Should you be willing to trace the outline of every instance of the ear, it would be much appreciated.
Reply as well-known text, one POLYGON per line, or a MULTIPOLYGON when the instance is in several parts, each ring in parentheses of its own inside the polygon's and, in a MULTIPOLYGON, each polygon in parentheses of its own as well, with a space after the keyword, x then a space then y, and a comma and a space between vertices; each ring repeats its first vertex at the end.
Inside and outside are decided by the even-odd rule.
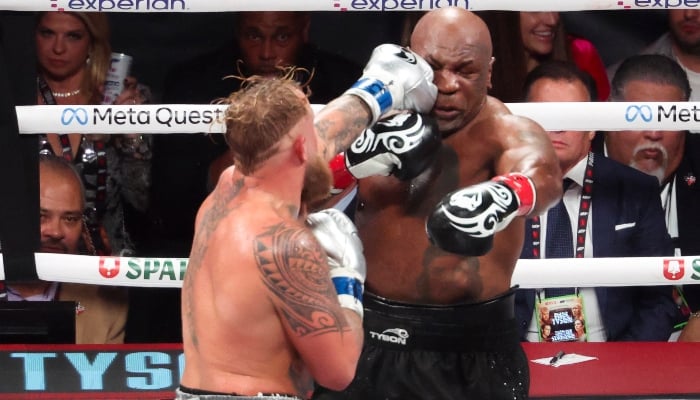
POLYGON ((492 81, 492 73, 493 65, 495 61, 495 57, 491 57, 489 63, 488 67, 487 80, 487 87, 488 89, 492 89, 493 88, 492 81))
POLYGON ((310 30, 311 18, 309 14, 306 14, 302 16, 302 36, 304 44, 309 42, 309 34, 310 30))
POLYGON ((301 163, 306 163, 308 159, 308 153, 306 149, 306 138, 302 135, 298 135, 294 140, 293 146, 294 152, 297 157, 301 163))

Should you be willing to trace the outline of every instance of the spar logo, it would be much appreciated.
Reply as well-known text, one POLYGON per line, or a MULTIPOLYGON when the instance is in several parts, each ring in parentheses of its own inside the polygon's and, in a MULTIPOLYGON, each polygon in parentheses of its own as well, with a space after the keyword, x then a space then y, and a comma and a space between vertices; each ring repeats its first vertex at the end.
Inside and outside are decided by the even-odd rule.
POLYGON ((120 259, 117 257, 103 257, 105 256, 99 258, 99 272, 103 277, 108 279, 116 277, 119 273, 120 267, 120 259))
POLYGON ((64 126, 68 126, 74 124, 85 125, 89 122, 88 111, 84 108, 81 107, 77 108, 68 107, 63 110, 61 117, 61 124, 64 126))
POLYGON ((691 279, 696 280, 700 280, 700 259, 694 259, 692 263, 693 274, 691 275, 691 279))
POLYGON ((663 264, 663 274, 666 279, 671 280, 680 280, 684 275, 685 271, 684 260, 682 259, 664 259, 663 264))
POLYGON ((627 107, 625 114, 625 118, 627 122, 631 122, 635 121, 639 118, 645 122, 651 122, 653 118, 653 112, 651 107, 647 105, 631 105, 627 107))

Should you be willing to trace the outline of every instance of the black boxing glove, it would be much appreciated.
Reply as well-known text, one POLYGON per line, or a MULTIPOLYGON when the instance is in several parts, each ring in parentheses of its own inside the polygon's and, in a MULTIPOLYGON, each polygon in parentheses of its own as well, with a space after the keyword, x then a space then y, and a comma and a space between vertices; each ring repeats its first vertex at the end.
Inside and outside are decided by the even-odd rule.
POLYGON ((513 173, 503 176, 498 176, 489 181, 471 186, 455 191, 444 196, 426 222, 426 232, 431 243, 447 251, 466 256, 481 256, 491 250, 495 233, 505 228, 516 216, 528 214, 534 206, 536 195, 534 184, 527 176, 519 173, 513 173))
POLYGON ((351 174, 358 179, 370 176, 379 175, 385 176, 393 175, 402 180, 409 180, 417 176, 435 161, 441 142, 441 137, 435 120, 430 117, 411 111, 403 111, 379 120, 374 126, 365 130, 345 152, 345 160, 346 166, 351 174))

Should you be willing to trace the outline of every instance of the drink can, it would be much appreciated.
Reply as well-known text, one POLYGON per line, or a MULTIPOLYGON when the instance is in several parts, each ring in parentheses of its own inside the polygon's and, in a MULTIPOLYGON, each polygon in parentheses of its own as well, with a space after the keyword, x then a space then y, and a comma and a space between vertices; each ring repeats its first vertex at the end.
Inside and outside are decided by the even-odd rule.
POLYGON ((132 62, 132 57, 126 54, 113 52, 111 55, 111 60, 110 67, 107 73, 104 88, 104 95, 102 104, 113 104, 115 100, 124 89, 124 80, 130 73, 132 62))

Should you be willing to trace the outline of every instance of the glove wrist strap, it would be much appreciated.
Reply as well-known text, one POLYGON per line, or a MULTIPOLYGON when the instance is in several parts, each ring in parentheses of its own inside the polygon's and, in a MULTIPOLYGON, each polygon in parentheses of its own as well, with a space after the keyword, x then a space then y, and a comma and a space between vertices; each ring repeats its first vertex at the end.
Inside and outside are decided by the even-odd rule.
POLYGON ((536 192, 534 184, 530 178, 521 173, 510 173, 508 174, 495 177, 491 180, 504 184, 514 192, 518 201, 518 208, 515 215, 521 216, 529 214, 534 207, 536 200, 536 192))
POLYGON ((393 103, 391 94, 385 83, 377 79, 371 78, 360 78, 351 88, 346 91, 346 93, 355 95, 361 98, 370 108, 372 112, 372 120, 370 126, 375 124, 380 117, 382 115, 390 109, 393 103))

